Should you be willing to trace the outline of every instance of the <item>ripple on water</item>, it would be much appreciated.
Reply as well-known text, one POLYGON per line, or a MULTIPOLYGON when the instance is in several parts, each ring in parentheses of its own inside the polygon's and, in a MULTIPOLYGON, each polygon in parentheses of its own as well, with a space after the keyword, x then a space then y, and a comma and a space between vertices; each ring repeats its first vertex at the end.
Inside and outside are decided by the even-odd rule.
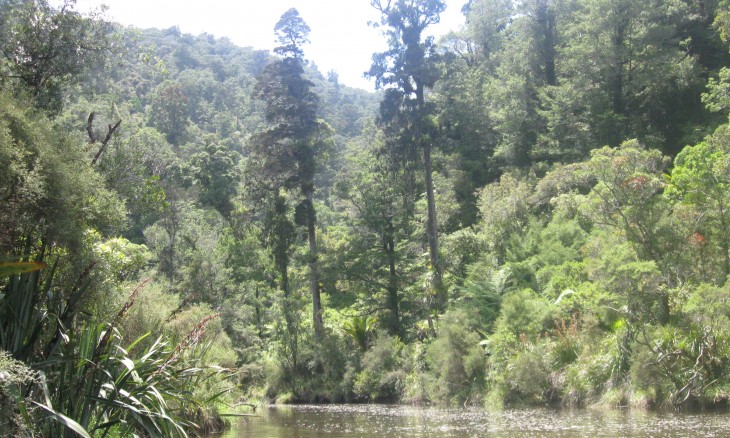
POLYGON ((258 418, 248 418, 227 434, 224 438, 255 437, 277 438, 282 437, 310 438, 315 437, 433 437, 516 436, 533 437, 548 436, 571 437, 716 437, 727 436, 730 432, 730 415, 722 413, 668 414, 628 411, 529 409, 519 409, 499 411, 486 411, 478 408, 452 409, 425 407, 382 405, 298 405, 294 406, 273 406, 262 409, 258 418))

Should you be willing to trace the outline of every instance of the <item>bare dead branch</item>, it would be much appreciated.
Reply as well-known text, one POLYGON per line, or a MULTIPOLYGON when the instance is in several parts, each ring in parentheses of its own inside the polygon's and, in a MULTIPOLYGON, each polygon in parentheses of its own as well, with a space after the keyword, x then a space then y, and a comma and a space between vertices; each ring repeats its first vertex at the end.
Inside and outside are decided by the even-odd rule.
POLYGON ((91 112, 88 117, 86 130, 89 136, 90 142, 92 144, 96 143, 97 139, 93 131, 93 121, 95 116, 95 112, 91 112))
MULTIPOLYGON (((106 149, 111 139, 113 134, 118 128, 121 124, 122 120, 121 119, 113 125, 109 124, 108 127, 107 133, 105 137, 99 150, 91 162, 92 166, 96 165, 97 162, 106 149)), ((91 130, 91 123, 88 124, 87 130, 91 130)), ((89 122, 93 121, 90 114, 89 122)))

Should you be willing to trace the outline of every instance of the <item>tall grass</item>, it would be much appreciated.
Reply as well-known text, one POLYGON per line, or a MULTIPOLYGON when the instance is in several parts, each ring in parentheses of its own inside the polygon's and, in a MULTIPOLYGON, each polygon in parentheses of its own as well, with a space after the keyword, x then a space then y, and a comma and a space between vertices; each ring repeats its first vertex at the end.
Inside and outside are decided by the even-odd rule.
POLYGON ((202 342, 207 324, 218 315, 207 316, 177 345, 170 344, 162 333, 148 333, 126 345, 117 326, 135 301, 140 288, 136 289, 111 322, 95 322, 81 317, 74 305, 87 288, 88 268, 70 290, 63 294, 53 283, 56 267, 55 263, 47 272, 36 271, 11 274, 7 279, 0 300, 0 346, 4 351, 0 357, 0 401, 4 409, 0 415, 0 424, 14 435, 61 437, 68 436, 106 436, 112 433, 121 436, 140 435, 170 437, 184 436, 204 427, 193 419, 227 389, 201 399, 196 390, 210 380, 224 379, 230 372, 223 368, 205 366, 203 360, 206 350, 202 342))

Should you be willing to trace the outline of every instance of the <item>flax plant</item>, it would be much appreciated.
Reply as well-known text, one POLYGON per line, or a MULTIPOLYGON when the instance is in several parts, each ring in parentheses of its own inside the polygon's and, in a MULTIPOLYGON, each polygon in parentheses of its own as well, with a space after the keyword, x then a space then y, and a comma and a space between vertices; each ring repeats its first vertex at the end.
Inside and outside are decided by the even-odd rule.
POLYGON ((113 435, 136 436, 182 437, 204 428, 192 420, 228 390, 221 391, 201 401, 195 390, 209 380, 223 380, 231 373, 225 368, 204 366, 205 347, 202 342, 207 324, 219 315, 206 317, 177 345, 170 344, 164 333, 147 333, 126 345, 118 327, 129 308, 133 306, 144 283, 138 287, 112 321, 100 323, 82 319, 73 304, 88 286, 88 268, 69 292, 63 295, 52 286, 57 263, 46 272, 35 271, 12 274, 6 281, 0 299, 0 345, 7 360, 0 362, 0 401, 11 409, 0 416, 0 424, 12 426, 14 435, 62 437, 75 435, 84 437, 113 435), (61 296, 68 297, 62 303, 61 296))

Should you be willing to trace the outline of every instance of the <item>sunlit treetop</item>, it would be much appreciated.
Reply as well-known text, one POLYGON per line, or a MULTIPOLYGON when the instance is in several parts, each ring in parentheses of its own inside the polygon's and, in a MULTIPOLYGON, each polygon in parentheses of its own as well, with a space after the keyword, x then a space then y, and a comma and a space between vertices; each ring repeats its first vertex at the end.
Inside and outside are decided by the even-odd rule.
POLYGON ((303 59, 303 51, 301 47, 305 44, 309 43, 309 38, 310 28, 300 16, 296 8, 291 8, 281 16, 274 28, 276 38, 280 45, 274 48, 274 52, 279 55, 289 58, 303 59))

